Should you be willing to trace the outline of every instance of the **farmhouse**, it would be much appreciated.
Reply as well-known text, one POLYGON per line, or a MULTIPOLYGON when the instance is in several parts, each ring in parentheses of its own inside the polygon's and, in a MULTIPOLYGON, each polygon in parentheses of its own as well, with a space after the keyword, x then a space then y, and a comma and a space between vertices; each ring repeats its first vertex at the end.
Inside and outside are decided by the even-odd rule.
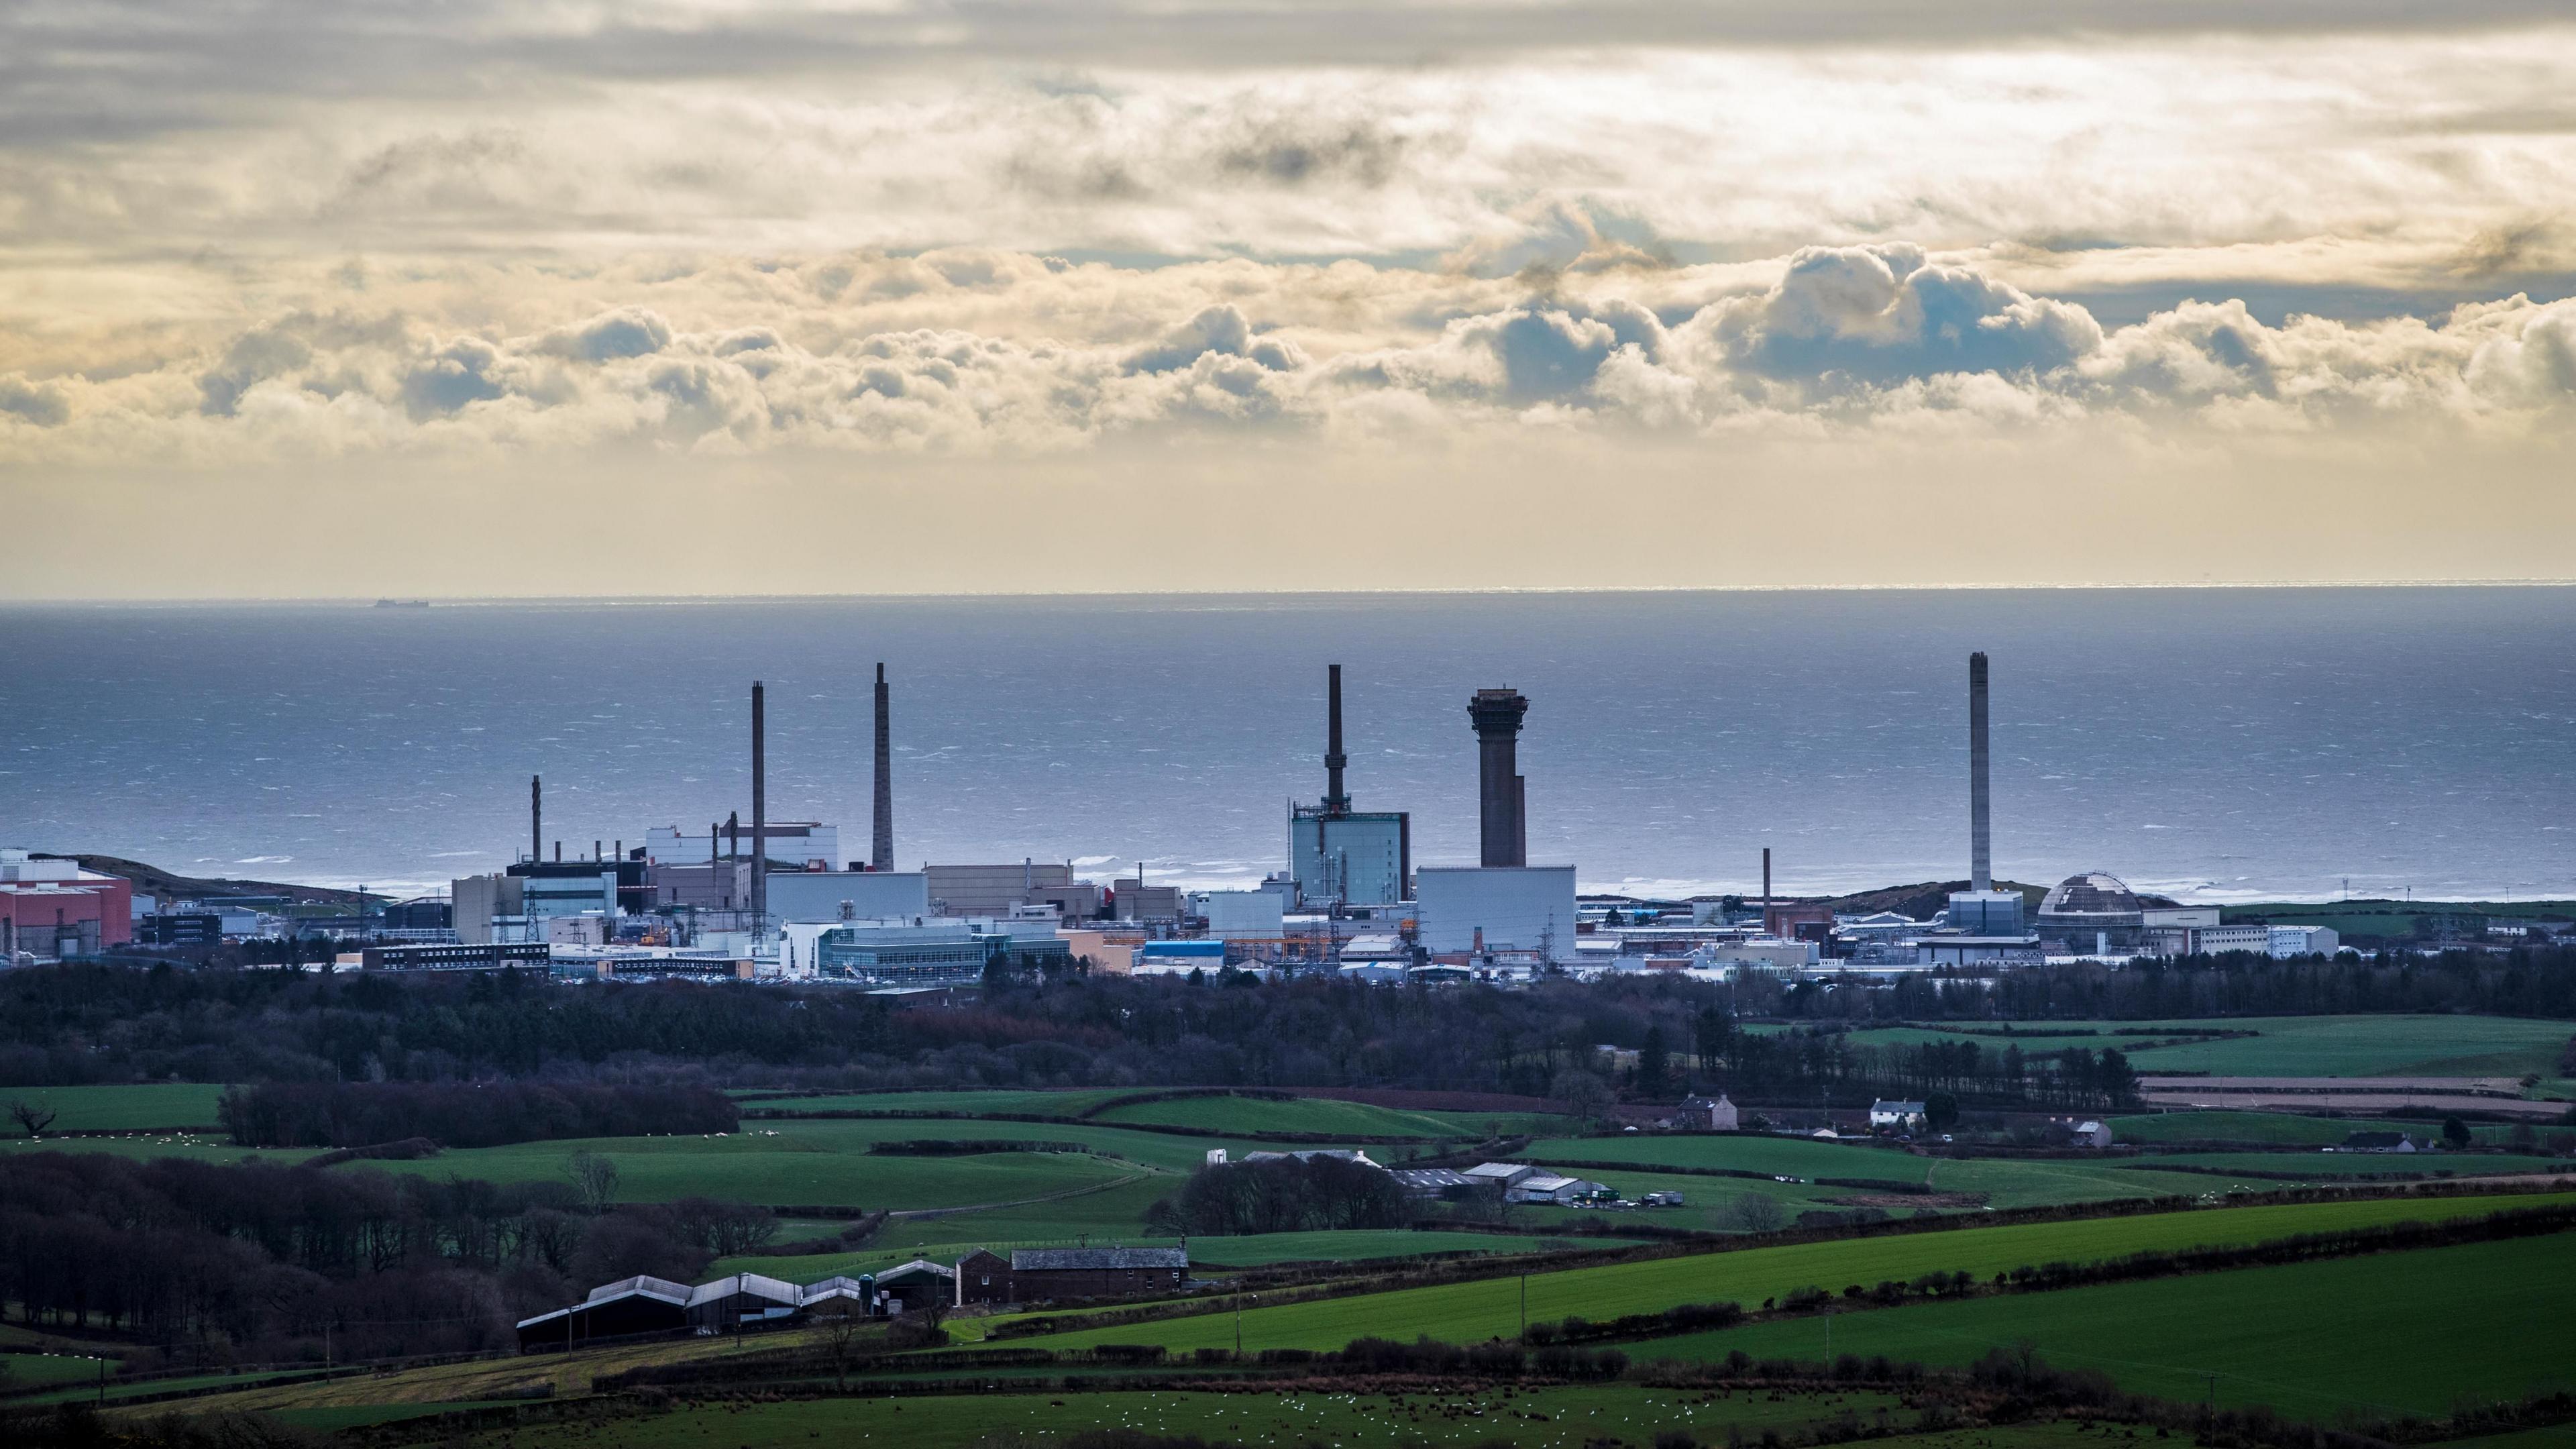
POLYGON ((957 1304, 1003 1304, 1057 1300, 1123 1297, 1180 1290, 1189 1278, 1186 1246, 1175 1248, 1090 1248, 1013 1250, 1007 1259, 982 1248, 960 1260, 956 1268, 957 1304))
POLYGON ((1926 1116, 1925 1104, 1919 1101, 1874 1100, 1870 1108, 1869 1125, 1874 1130, 1910 1130, 1923 1126, 1926 1116))
POLYGON ((1738 1110, 1722 1092, 1717 1098, 1693 1097, 1684 1100, 1675 1114, 1675 1125, 1685 1130, 1714 1131, 1738 1131, 1739 1119, 1738 1110))

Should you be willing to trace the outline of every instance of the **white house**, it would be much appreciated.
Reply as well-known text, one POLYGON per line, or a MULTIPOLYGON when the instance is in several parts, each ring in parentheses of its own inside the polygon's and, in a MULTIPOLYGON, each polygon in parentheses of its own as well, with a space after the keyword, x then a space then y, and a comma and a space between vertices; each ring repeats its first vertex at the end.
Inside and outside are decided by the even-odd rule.
POLYGON ((1870 1109, 1869 1122, 1872 1129, 1910 1130, 1921 1127, 1926 1119, 1925 1105, 1919 1101, 1874 1100, 1870 1109))

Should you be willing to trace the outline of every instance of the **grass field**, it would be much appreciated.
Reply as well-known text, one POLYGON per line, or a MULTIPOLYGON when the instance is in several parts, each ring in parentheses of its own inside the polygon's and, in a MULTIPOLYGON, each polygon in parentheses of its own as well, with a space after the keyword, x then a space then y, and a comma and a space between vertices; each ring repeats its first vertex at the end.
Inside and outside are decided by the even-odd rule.
MULTIPOLYGON (((0 1088, 0 1105, 20 1101, 58 1113, 49 1132, 114 1131, 182 1127, 213 1128, 217 1121, 217 1103, 226 1088, 219 1084, 146 1084, 55 1087, 0 1088)), ((0 1135, 23 1138, 25 1134, 14 1120, 0 1118, 0 1135)))
MULTIPOLYGON (((2162 1196, 2196 1197, 2231 1184, 2195 1174, 2152 1171, 2155 1159, 1946 1159, 1880 1147, 1763 1136, 1642 1135, 1613 1138, 1558 1139, 1534 1143, 1526 1156, 1538 1162, 1636 1161, 1641 1167, 1627 1172, 1604 1168, 1573 1169, 1634 1197, 1645 1191, 1675 1189, 1689 1194, 1694 1210, 1703 1203, 1719 1208, 1746 1191, 1778 1197, 1792 1210, 1838 1206, 1836 1199, 1870 1195, 1867 1190, 1816 1184, 1813 1179, 1828 1177, 1908 1184, 1948 1193, 1983 1193, 1986 1207, 2004 1208, 2162 1196), (1766 1180, 1652 1175, 1651 1166, 1719 1168, 1802 1177, 1809 1183, 1779 1184, 1766 1180)), ((1704 1222, 1695 1210, 1679 1219, 1683 1226, 1730 1227, 1722 1210, 1704 1222)), ((2284 1154, 2285 1170, 2306 1170, 2310 1154, 2284 1154)))
POLYGON ((1542 1114, 1418 1112, 1322 1098, 1300 1098, 1284 1101, 1238 1096, 1198 1096, 1110 1107, 1093 1118, 1098 1121, 1149 1123, 1194 1128, 1213 1134, 1275 1132, 1357 1136, 1435 1138, 1470 1141, 1488 1137, 1564 1131, 1570 1119, 1542 1114))
MULTIPOLYGON (((2439 1134, 2439 1122, 2317 1117, 2283 1112, 2200 1110, 2120 1116, 2108 1120, 2118 1142, 2145 1144, 2206 1141, 2289 1147, 2320 1147, 2338 1144, 2354 1132, 2403 1130, 2420 1141, 2439 1134)), ((2484 1145, 2506 1145, 2515 1129, 2507 1123, 2470 1123, 2474 1139, 2484 1145)), ((2536 1125, 2535 1130, 2544 1141, 2552 1128, 2536 1125)))
POLYGON ((817 1112, 861 1112, 903 1114, 927 1114, 1076 1116, 1091 1107, 1129 1093, 1132 1089, 1099 1088, 1058 1090, 979 1090, 830 1094, 744 1101, 741 1105, 744 1111, 817 1112))
MULTIPOLYGON (((1220 1270, 1298 1262, 1352 1262, 1430 1254, 1517 1254, 1622 1245, 1636 1240, 1553 1237, 1400 1229, 1323 1231, 1192 1238, 1189 1243, 1193 1268, 1220 1270)), ((962 1239, 897 1250, 876 1247, 854 1254, 777 1257, 749 1256, 719 1261, 707 1270, 708 1278, 745 1271, 800 1281, 811 1281, 837 1273, 875 1272, 920 1256, 949 1262, 978 1246, 1000 1251, 1016 1248, 1076 1246, 1074 1236, 1026 1240, 962 1239)), ((1135 1247, 1172 1247, 1180 1241, 1173 1237, 1119 1236, 1119 1245, 1135 1247)))
POLYGON ((469 1401, 430 1403, 359 1405, 280 1410, 274 1417, 297 1427, 325 1434, 413 1419, 424 1419, 448 1413, 497 1406, 508 1401, 469 1401))
POLYGON ((2183 1152, 2124 1159, 2140 1171, 2185 1166, 2273 1175, 2290 1174, 2307 1181, 2332 1181, 2360 1176, 2474 1176, 2544 1172, 2576 1166, 2563 1159, 2498 1152, 2466 1153, 2435 1151, 2400 1154, 2345 1153, 2310 1150, 2266 1152, 2183 1152))
POLYGON ((1574 1449, 1609 1438, 1647 1445, 1660 1430, 1687 1429, 1707 1442, 1726 1443, 1733 1428, 1752 1436, 1851 1415, 1868 1425, 1900 1425, 1912 1418, 1891 1396, 1863 1393, 1711 1394, 1610 1385, 1387 1396, 1265 1393, 1117 1392, 903 1398, 897 1401, 825 1400, 704 1409, 615 1421, 601 1430, 551 1426, 521 1428, 508 1436, 520 1448, 606 1441, 642 1449, 700 1449, 710 1443, 752 1449, 832 1443, 959 1449, 996 1433, 1060 1433, 1124 1428, 1152 1434, 1258 1446, 1329 1444, 1354 1449, 1411 1444, 1470 1445, 1501 1439, 1536 1449, 1574 1449))
MULTIPOLYGON (((1749 1307, 1801 1288, 1907 1280, 1929 1271, 1968 1271, 1984 1276, 2024 1265, 2097 1260, 2139 1251, 2258 1242, 2299 1233, 2482 1214, 2514 1206, 2576 1203, 2576 1193, 2490 1198, 2356 1201, 2214 1209, 2103 1219, 2000 1226, 1759 1248, 1527 1274, 1527 1315, 1533 1322, 1575 1315, 1598 1320, 1694 1302, 1736 1301, 1749 1307)), ((1422 1334, 1459 1343, 1519 1333, 1522 1281, 1514 1277, 1251 1309, 1242 1315, 1245 1347, 1337 1348, 1363 1333, 1408 1340, 1422 1334)), ((1213 1315, 1017 1340, 1050 1348, 1112 1343, 1159 1343, 1174 1349, 1233 1346, 1233 1316, 1213 1315)))
MULTIPOLYGON (((2441 1415, 2462 1398, 2513 1398, 2537 1389, 2576 1387, 2576 1356, 2570 1356, 2564 1285, 2576 1279, 2576 1233, 2474 1245, 1831 1316, 1832 1352, 1952 1365, 2027 1343, 2055 1366, 2103 1369, 2132 1391, 2193 1401, 2214 1392, 2221 1404, 2265 1403, 2298 1418, 2328 1418, 2345 1411, 2441 1415)), ((1711 1358, 1738 1349, 1758 1357, 1821 1357, 1826 1320, 1812 1318, 1630 1345, 1632 1357, 1711 1358)))
POLYGON ((221 1135, 207 1133, 91 1138, 0 1139, 0 1156, 45 1152, 108 1154, 139 1159, 183 1155, 191 1160, 220 1164, 233 1164, 253 1159, 288 1165, 318 1154, 318 1149, 256 1149, 239 1147, 221 1135))
MULTIPOLYGON (((73 1355, 0 1352, 0 1390, 20 1391, 42 1385, 91 1384, 100 1379, 102 1359, 73 1355)), ((105 1370, 112 1375, 115 1371, 115 1362, 109 1359, 105 1370)))
POLYGON ((2429 1015, 2350 1015, 2145 1022, 2023 1023, 2012 1036, 1911 1027, 1856 1031, 1853 1040, 1872 1044, 1911 1043, 1940 1039, 1975 1042, 1983 1051, 1998 1053, 2015 1044, 2027 1055, 2071 1046, 2120 1048, 2139 1072, 2264 1076, 2553 1076, 2558 1055, 2571 1036, 2569 1023, 2499 1017, 2429 1015), (2145 1048, 2141 1041, 2197 1031, 2254 1032, 2254 1036, 2145 1048), (2078 1029, 2097 1035, 2064 1035, 2078 1029))

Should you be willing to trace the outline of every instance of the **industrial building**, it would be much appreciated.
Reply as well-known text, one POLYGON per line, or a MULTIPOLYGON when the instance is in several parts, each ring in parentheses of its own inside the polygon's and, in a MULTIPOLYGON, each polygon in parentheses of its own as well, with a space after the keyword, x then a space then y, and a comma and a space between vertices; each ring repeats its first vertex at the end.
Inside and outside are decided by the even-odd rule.
POLYGON ((801 923, 921 917, 931 913, 931 895, 924 872, 818 871, 772 873, 767 880, 769 924, 801 923))
POLYGON ((1088 918, 1099 913, 1098 887, 1073 881, 1069 864, 1024 862, 992 865, 925 865, 923 873, 933 914, 964 917, 1009 916, 1017 906, 1056 904, 1065 919, 1088 918), (1088 909, 1069 909, 1088 901, 1088 909))
POLYGON ((1411 896, 1410 816, 1408 812, 1357 812, 1346 789, 1340 664, 1328 666, 1327 790, 1319 805, 1291 804, 1289 820, 1289 873, 1300 904, 1316 907, 1393 905, 1411 896))
POLYGON ((2037 939, 2029 937, 2022 894, 1993 888, 1990 770, 1990 673, 1988 657, 1982 651, 1972 653, 1969 660, 1970 878, 1968 890, 1950 893, 1939 945, 1927 946, 1917 961, 1924 965, 1993 965, 2037 962, 2040 958, 2037 939))
POLYGON ((129 942, 132 934, 133 900, 131 884, 122 878, 84 869, 75 859, 36 856, 25 849, 0 849, 0 964, 13 963, 18 953, 55 959, 96 955, 105 948, 129 942))
POLYGON ((2101 871, 2069 876, 2047 894, 2036 917, 2036 933, 2045 952, 2058 955, 2129 955, 2144 946, 2144 909, 2136 895, 2119 879, 2101 871))
MULTIPOLYGON (((451 883, 451 901, 457 941, 467 945, 547 940, 549 920, 593 913, 611 917, 620 913, 620 871, 614 862, 515 863, 503 873, 460 878, 451 883)), ((641 883, 641 862, 634 862, 641 883)))
POLYGON ((786 974, 884 988, 960 985, 978 982, 986 965, 997 957, 1024 969, 1065 970, 1073 961, 1070 945, 1046 920, 979 918, 916 917, 912 922, 856 922, 812 928, 789 927, 781 965, 786 974))
POLYGON ((1424 867, 1417 870, 1418 942, 1433 955, 1506 949, 1536 952, 1551 963, 1573 960, 1576 937, 1575 870, 1573 866, 1512 867, 1424 867))

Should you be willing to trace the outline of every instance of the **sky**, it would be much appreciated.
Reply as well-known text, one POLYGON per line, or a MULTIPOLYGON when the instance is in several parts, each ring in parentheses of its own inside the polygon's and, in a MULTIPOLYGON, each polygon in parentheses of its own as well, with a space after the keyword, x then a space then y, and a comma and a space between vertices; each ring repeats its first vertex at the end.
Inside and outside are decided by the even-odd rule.
POLYGON ((21 0, 0 17, 0 599, 1400 588, 1741 587, 2562 579, 2576 568, 2576 20, 2538 0, 2185 0, 1564 4, 1543 0, 1098 0, 678 0, 311 4, 21 0))

